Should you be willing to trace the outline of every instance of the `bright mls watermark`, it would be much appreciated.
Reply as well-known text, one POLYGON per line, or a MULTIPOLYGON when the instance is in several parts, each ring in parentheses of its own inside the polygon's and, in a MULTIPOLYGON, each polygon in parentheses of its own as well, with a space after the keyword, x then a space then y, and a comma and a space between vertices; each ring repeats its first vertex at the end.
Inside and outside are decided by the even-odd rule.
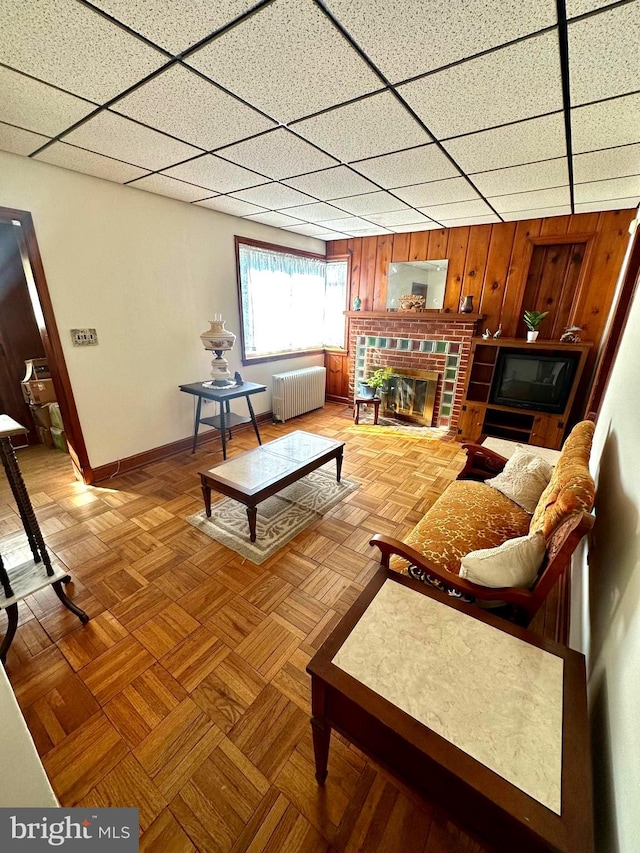
POLYGON ((87 853, 138 853, 138 808, 98 808, 94 809, 76 808, 67 809, 61 808, 0 808, 0 851, 11 853, 35 853, 57 849, 87 853))

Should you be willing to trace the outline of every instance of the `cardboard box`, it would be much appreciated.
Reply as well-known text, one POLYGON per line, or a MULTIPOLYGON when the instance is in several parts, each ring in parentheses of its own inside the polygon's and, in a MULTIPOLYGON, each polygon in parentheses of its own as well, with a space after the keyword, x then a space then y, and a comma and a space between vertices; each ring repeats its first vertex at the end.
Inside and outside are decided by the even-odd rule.
POLYGON ((58 429, 63 430, 64 426, 60 412, 59 404, 56 402, 48 404, 48 408, 50 416, 50 425, 58 429))
POLYGON ((30 409, 35 425, 45 428, 48 432, 52 424, 50 413, 50 404, 43 404, 41 405, 30 405, 30 409))
POLYGON ((29 405, 42 404, 56 401, 56 395, 52 379, 42 379, 42 380, 22 382, 23 394, 29 405))
POLYGON ((55 448, 63 451, 68 452, 67 444, 65 434, 63 430, 58 429, 54 427, 50 427, 50 434, 55 448))
POLYGON ((36 429, 39 439, 40 443, 50 448, 54 448, 54 443, 53 438, 51 434, 50 429, 42 426, 36 425, 36 429))
POLYGON ((51 376, 48 365, 48 360, 45 358, 39 358, 37 359, 30 359, 25 361, 26 372, 23 381, 47 379, 51 378, 51 376))

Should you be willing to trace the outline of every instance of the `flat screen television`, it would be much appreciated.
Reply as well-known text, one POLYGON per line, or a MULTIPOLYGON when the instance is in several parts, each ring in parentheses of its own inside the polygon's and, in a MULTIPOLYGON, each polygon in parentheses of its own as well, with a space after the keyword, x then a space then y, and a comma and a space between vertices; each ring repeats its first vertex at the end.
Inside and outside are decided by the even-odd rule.
POLYGON ((580 356, 578 353, 556 354, 544 354, 516 352, 500 349, 489 399, 489 403, 548 413, 560 413, 564 411, 571 392, 580 356))

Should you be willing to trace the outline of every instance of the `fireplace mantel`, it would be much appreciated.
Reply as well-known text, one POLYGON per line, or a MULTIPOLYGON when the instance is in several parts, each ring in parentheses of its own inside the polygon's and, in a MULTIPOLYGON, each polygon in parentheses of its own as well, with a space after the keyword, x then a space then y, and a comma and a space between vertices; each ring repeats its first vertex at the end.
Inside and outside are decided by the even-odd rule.
POLYGON ((481 320, 486 316, 482 314, 450 312, 440 311, 425 311, 421 312, 403 311, 344 311, 345 316, 356 319, 371 319, 406 320, 412 322, 438 322, 444 320, 454 322, 471 322, 481 320))

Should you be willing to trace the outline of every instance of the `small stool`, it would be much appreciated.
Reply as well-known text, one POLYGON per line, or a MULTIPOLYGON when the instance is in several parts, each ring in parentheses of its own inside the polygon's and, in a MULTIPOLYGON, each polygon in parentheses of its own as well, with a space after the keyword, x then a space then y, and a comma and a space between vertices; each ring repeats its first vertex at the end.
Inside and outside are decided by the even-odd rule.
POLYGON ((354 404, 354 419, 356 426, 359 422, 360 408, 362 404, 366 405, 370 404, 374 406, 374 425, 378 424, 379 409, 381 401, 380 398, 376 397, 371 398, 356 396, 354 404))

